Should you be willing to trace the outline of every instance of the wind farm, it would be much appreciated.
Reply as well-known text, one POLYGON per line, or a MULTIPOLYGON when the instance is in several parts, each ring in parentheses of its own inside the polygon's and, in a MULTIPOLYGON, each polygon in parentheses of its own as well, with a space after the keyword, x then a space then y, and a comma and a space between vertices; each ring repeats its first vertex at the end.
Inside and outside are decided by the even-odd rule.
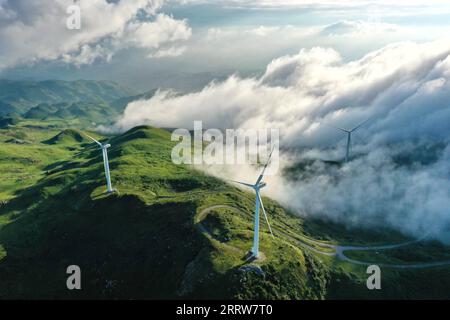
MULTIPOLYGON (((213 176, 171 162, 170 153, 174 145, 167 130, 141 126, 119 135, 91 139, 86 134, 72 130, 59 131, 50 125, 47 131, 28 128, 30 121, 21 119, 14 130, 40 139, 13 149, 2 130, 0 150, 7 148, 19 155, 40 154, 42 163, 35 161, 22 169, 39 175, 27 177, 29 186, 15 197, 12 192, 1 208, 2 224, 0 240, 4 254, 0 255, 0 274, 14 267, 18 276, 39 273, 39 279, 19 292, 12 283, 22 281, 14 275, 10 276, 7 286, 0 285, 0 293, 6 297, 47 297, 46 292, 66 298, 80 297, 80 293, 62 290, 51 286, 55 273, 37 269, 27 263, 29 254, 43 262, 48 255, 46 247, 53 246, 52 255, 68 258, 84 265, 84 276, 95 280, 81 296, 87 298, 113 297, 118 298, 137 297, 158 298, 163 294, 169 298, 197 297, 277 299, 279 294, 292 298, 312 299, 354 297, 398 297, 398 289, 410 292, 409 274, 414 274, 417 280, 438 286, 446 277, 450 252, 448 248, 426 240, 416 241, 390 229, 376 230, 347 229, 336 223, 297 216, 269 197, 262 197, 267 172, 274 153, 273 149, 254 183, 236 182, 253 192, 247 192, 213 176), (105 168, 99 171, 97 151, 101 145, 115 145, 114 182, 122 192, 105 194, 105 168), (359 286, 358 281, 365 278, 367 265, 375 262, 380 264, 389 278, 382 283, 388 288, 381 292, 347 290, 359 286), (27 230, 37 230, 32 237, 34 243, 33 252, 25 251, 27 244, 20 235, 27 230), (147 274, 152 271, 144 286, 132 274, 147 274), (121 281, 111 283, 106 291, 103 284, 112 277, 121 281), (262 232, 260 226, 261 214, 267 225, 267 232, 262 232), (109 258, 111 250, 121 252, 120 257, 109 258), (70 247, 73 242, 82 244, 82 251, 70 247), (14 212, 22 212, 22 219, 16 219, 14 212), (97 147, 91 152, 86 152, 93 143, 97 147), (55 155, 64 160, 54 164, 55 155), (217 287, 229 287, 227 292, 217 287), (253 259, 248 258, 249 247, 253 259), (396 290, 388 289, 395 283, 396 290), (14 257, 14 262, 4 257, 14 257), (40 199, 40 205, 32 207, 40 199)), ((50 263, 48 267, 54 270, 63 269, 63 263, 50 263)), ((431 293, 415 291, 416 297, 430 297, 431 293)), ((446 294, 444 288, 435 294, 446 294)))
POLYGON ((207 307, 210 301, 244 300, 236 303, 224 303, 226 313, 242 314, 248 301, 271 311, 271 300, 290 300, 289 305, 301 300, 411 300, 450 299, 450 63, 450 4, 435 0, 390 5, 385 1, 305 1, 260 1, 234 0, 212 1, 125 0, 65 1, 41 0, 32 5, 27 0, 0 0, 0 300, 146 300, 164 308, 163 300, 175 300, 184 314, 209 316, 222 310, 207 307), (205 304, 205 308, 190 308, 186 302, 205 304))

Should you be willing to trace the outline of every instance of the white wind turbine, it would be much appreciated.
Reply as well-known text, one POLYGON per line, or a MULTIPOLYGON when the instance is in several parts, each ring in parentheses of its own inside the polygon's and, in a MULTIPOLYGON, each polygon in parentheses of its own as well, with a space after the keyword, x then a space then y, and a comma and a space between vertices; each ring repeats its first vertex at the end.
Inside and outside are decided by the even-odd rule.
POLYGON ((251 250, 252 254, 255 258, 259 258, 259 211, 261 207, 267 224, 271 233, 272 237, 274 237, 262 200, 260 194, 260 189, 266 186, 266 183, 262 181, 266 169, 269 164, 274 148, 273 148, 270 154, 267 162, 262 171, 255 184, 250 184, 238 181, 233 181, 235 182, 254 189, 256 194, 255 205, 254 230, 253 245, 251 250))
POLYGON ((107 185, 107 192, 110 193, 115 192, 112 188, 110 175, 109 162, 108 158, 107 149, 112 146, 108 143, 109 144, 103 144, 98 141, 92 137, 86 134, 86 136, 87 136, 97 144, 98 144, 102 151, 105 173, 107 185))
POLYGON ((366 120, 354 128, 350 130, 348 130, 341 128, 337 128, 340 130, 346 133, 347 133, 347 140, 346 151, 345 162, 348 162, 349 160, 349 156, 351 145, 351 134, 357 130, 370 120, 368 119, 366 120))

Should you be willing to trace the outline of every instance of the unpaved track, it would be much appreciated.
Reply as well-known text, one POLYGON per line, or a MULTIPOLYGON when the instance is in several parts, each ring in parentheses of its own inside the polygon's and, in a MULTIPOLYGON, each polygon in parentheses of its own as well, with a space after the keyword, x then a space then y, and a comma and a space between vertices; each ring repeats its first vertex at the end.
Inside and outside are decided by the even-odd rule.
MULTIPOLYGON (((337 245, 319 241, 304 236, 300 236, 301 240, 293 237, 287 233, 281 230, 277 226, 272 226, 273 233, 276 235, 280 235, 299 246, 319 254, 330 256, 334 256, 343 261, 358 265, 364 265, 366 266, 375 264, 381 267, 404 269, 419 269, 435 267, 440 267, 450 265, 450 261, 425 262, 421 263, 405 264, 391 264, 371 262, 352 259, 346 256, 344 252, 353 251, 379 251, 400 248, 420 241, 420 240, 405 242, 405 243, 370 246, 355 246, 337 245), (316 247, 320 247, 335 250, 331 252, 325 250, 321 250, 316 247)), ((228 205, 215 205, 206 208, 199 212, 195 219, 195 223, 201 232, 206 234, 213 239, 213 235, 202 225, 201 221, 212 211, 216 209, 228 209, 241 214, 249 216, 249 214, 236 207, 228 205)), ((241 252, 241 249, 222 243, 228 247, 232 248, 237 251, 241 252)))

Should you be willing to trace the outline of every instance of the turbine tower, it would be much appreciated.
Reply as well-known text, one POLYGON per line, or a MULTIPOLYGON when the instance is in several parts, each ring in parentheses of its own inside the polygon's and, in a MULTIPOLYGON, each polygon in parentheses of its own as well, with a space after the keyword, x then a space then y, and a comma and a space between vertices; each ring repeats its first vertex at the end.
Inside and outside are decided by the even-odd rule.
POLYGON ((349 157, 351 145, 351 137, 352 133, 359 129, 361 127, 367 122, 370 121, 368 120, 370 119, 366 120, 354 128, 350 130, 339 128, 338 129, 346 133, 347 135, 347 142, 346 149, 345 162, 347 162, 349 161, 349 157))
POLYGON ((255 200, 255 209, 254 224, 254 228, 253 245, 251 251, 253 257, 258 258, 259 256, 259 221, 260 219, 259 214, 260 208, 262 209, 264 216, 272 237, 274 237, 271 227, 269 223, 268 218, 260 194, 260 189, 266 186, 266 183, 262 181, 266 169, 270 161, 274 148, 272 148, 269 158, 262 171, 255 184, 250 184, 238 181, 233 181, 235 182, 251 188, 255 190, 256 195, 255 200))
POLYGON ((98 144, 100 148, 102 151, 105 173, 107 185, 107 193, 111 193, 115 191, 112 188, 110 175, 109 162, 108 158, 107 149, 112 146, 109 144, 103 144, 98 141, 92 137, 86 134, 86 136, 87 136, 97 144, 98 144))

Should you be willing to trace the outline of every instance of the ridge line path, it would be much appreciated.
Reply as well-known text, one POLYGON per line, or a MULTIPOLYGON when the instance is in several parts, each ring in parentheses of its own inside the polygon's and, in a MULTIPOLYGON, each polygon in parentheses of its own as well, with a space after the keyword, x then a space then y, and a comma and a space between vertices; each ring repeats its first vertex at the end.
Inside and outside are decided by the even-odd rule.
MULTIPOLYGON (((435 267, 450 265, 450 261, 425 262, 421 263, 405 264, 391 264, 363 261, 352 259, 346 256, 344 252, 349 251, 369 251, 394 249, 406 246, 421 241, 421 239, 397 244, 391 244, 371 246, 336 245, 315 240, 302 235, 297 235, 301 240, 298 239, 281 230, 276 226, 272 226, 273 232, 275 234, 281 235, 300 246, 316 253, 328 256, 334 256, 343 261, 358 265, 376 265, 383 267, 402 269, 417 269, 435 267), (320 247, 334 250, 334 252, 326 251, 318 249, 313 245, 320 247)), ((250 215, 241 209, 230 205, 214 205, 203 209, 194 217, 194 222, 198 227, 201 232, 207 234, 208 237, 214 238, 212 234, 202 225, 202 221, 212 210, 219 209, 228 209, 244 215, 250 215)), ((234 250, 242 251, 242 250, 221 242, 228 247, 232 247, 234 250)))

